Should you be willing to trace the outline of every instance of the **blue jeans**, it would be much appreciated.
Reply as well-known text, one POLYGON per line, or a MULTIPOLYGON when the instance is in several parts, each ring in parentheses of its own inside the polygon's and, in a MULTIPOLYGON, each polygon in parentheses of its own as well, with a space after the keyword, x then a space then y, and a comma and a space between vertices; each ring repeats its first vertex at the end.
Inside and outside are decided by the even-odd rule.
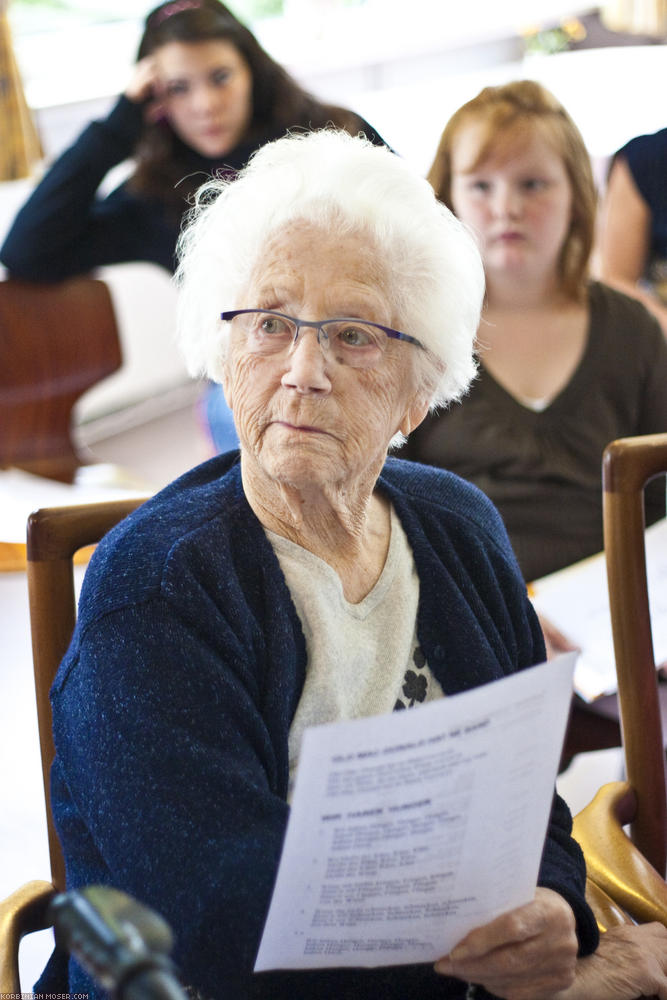
POLYGON ((225 400, 222 388, 218 383, 211 383, 202 401, 203 416, 214 446, 218 453, 223 453, 238 448, 239 442, 235 427, 232 413, 225 400))

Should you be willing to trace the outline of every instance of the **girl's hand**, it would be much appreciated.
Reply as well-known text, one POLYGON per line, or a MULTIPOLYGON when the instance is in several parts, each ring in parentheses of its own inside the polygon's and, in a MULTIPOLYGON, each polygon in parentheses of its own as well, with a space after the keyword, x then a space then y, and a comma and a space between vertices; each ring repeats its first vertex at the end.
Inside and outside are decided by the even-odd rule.
POLYGON ((132 75, 124 92, 125 96, 132 102, 140 104, 150 102, 147 111, 148 120, 157 120, 163 112, 163 108, 161 100, 161 86, 155 61, 152 56, 147 56, 136 64, 132 75))
POLYGON ((507 1000, 550 1000, 574 984, 578 947, 574 915, 570 906, 562 896, 549 889, 538 887, 534 901, 500 916, 488 924, 472 931, 446 956, 434 964, 436 972, 470 982, 483 985, 488 991, 507 1000))

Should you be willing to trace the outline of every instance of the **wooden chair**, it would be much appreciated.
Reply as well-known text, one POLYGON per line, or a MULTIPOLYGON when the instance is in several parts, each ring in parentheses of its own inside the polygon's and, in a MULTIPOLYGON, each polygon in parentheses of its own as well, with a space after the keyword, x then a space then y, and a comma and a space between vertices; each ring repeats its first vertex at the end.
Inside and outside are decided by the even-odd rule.
POLYGON ((111 297, 105 282, 88 277, 79 277, 54 284, 40 284, 12 279, 0 281, 0 350, 3 361, 0 370, 0 466, 17 466, 35 474, 71 482, 78 467, 90 461, 74 444, 71 433, 72 407, 85 391, 119 368, 122 360, 119 336, 111 297))
POLYGON ((85 505, 40 509, 29 516, 27 538, 27 568, 34 672, 52 881, 35 881, 24 886, 0 904, 0 994, 19 994, 18 946, 24 934, 47 927, 45 917, 47 905, 55 892, 65 889, 65 872, 62 852, 51 816, 49 779, 54 750, 49 692, 59 664, 67 649, 75 623, 76 607, 73 566, 74 554, 82 548, 97 543, 105 533, 142 503, 143 499, 124 499, 85 505))
POLYGON ((665 882, 667 843, 667 803, 664 746, 648 597, 646 571, 643 494, 646 482, 667 471, 667 433, 615 440, 605 450, 603 461, 603 503, 605 548, 623 742, 627 781, 606 785, 575 819, 575 835, 585 851, 590 880, 601 888, 636 921, 657 920, 667 924, 667 888, 665 882), (622 828, 630 826, 630 837, 622 828))

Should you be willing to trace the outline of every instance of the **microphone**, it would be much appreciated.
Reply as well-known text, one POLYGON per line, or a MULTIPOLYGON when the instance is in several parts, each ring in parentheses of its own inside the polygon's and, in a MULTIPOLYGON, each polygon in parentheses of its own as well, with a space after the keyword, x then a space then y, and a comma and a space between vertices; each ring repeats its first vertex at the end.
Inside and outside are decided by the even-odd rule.
POLYGON ((187 1000, 187 994, 177 980, 174 967, 168 956, 173 944, 173 934, 167 922, 159 915, 127 894, 108 886, 91 886, 57 895, 50 904, 47 915, 54 925, 56 944, 71 953, 99 984, 117 1000, 187 1000))

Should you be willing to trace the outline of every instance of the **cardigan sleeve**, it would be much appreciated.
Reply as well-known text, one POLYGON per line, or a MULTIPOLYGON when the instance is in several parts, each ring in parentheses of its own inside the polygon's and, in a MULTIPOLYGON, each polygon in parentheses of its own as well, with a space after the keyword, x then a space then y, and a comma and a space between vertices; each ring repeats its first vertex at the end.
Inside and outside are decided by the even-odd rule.
POLYGON ((135 259, 144 259, 142 244, 146 230, 146 203, 134 197, 122 185, 106 198, 97 197, 98 187, 110 170, 131 156, 142 127, 142 108, 122 96, 106 119, 89 124, 73 145, 55 161, 16 216, 0 252, 0 258, 12 276, 34 281, 54 281, 90 271, 100 266, 135 259))
MULTIPOLYGON (((181 620, 169 604, 159 599, 106 615, 87 631, 64 663, 52 694, 57 757, 52 777, 54 815, 67 850, 69 888, 94 883, 111 884, 133 894, 163 914, 173 928, 177 942, 174 957, 187 983, 193 984, 206 996, 233 999, 245 995, 277 867, 289 807, 277 790, 277 770, 268 733, 256 706, 260 695, 230 664, 230 657, 243 658, 243 650, 228 651, 227 663, 205 635, 181 620)), ((75 965, 69 976, 73 992, 89 989, 75 965)))
POLYGON ((538 878, 538 885, 558 892, 571 906, 575 916, 580 955, 589 955, 597 948, 599 941, 599 932, 594 915, 585 898, 586 869, 583 854, 578 844, 572 837, 572 818, 568 807, 562 798, 555 794, 538 878))

